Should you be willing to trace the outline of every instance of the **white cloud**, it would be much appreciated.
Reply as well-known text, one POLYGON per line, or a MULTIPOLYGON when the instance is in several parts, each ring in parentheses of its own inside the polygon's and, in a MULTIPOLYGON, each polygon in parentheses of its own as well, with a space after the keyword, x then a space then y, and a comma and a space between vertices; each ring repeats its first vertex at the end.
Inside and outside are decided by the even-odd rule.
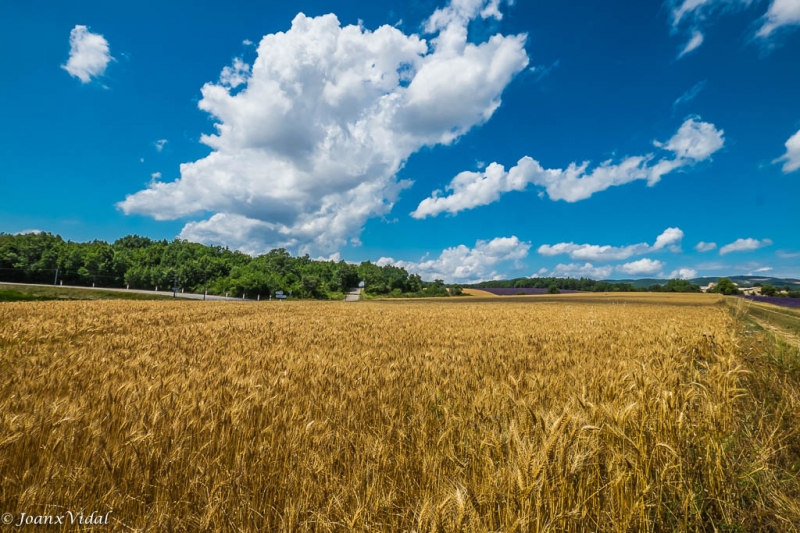
POLYGON ((624 260, 636 255, 640 255, 668 248, 673 251, 680 251, 679 245, 683 237, 683 232, 678 228, 668 228, 658 236, 653 247, 646 243, 642 243, 619 247, 607 245, 577 244, 571 242, 552 245, 545 244, 540 246, 537 251, 540 255, 549 256, 568 254, 571 259, 586 261, 613 261, 624 260))
POLYGON ((711 251, 717 248, 717 244, 714 242, 707 242, 701 241, 695 246, 695 250, 699 252, 706 252, 711 251))
POLYGON ((786 154, 774 161, 774 163, 785 161, 782 169, 784 173, 789 173, 800 169, 800 130, 785 142, 786 150, 786 154))
POLYGON ((224 67, 220 75, 220 84, 224 87, 231 88, 235 88, 243 84, 247 83, 250 75, 250 65, 239 58, 235 58, 233 65, 224 67))
POLYGON ((705 86, 707 82, 704 80, 696 84, 690 89, 678 98, 677 98, 673 104, 673 107, 677 107, 681 105, 685 104, 695 99, 705 86))
POLYGON ((70 31, 70 49, 69 58, 66 64, 61 67, 72 76, 79 79, 83 83, 88 83, 92 79, 103 75, 109 62, 113 59, 110 55, 109 45, 107 40, 102 35, 91 33, 86 26, 77 25, 70 31))
POLYGON ((689 268, 681 268, 674 270, 669 274, 668 279, 681 279, 686 280, 696 278, 698 273, 696 270, 689 268))
POLYGON ((517 165, 506 171, 503 165, 494 162, 480 172, 465 171, 457 175, 446 187, 450 195, 442 196, 440 190, 433 191, 431 196, 422 200, 411 216, 420 219, 446 212, 453 214, 497 201, 503 193, 524 190, 531 184, 544 188, 551 200, 564 200, 568 202, 575 202, 589 198, 595 193, 609 188, 644 179, 652 186, 665 174, 707 159, 724 145, 723 131, 711 124, 691 118, 684 122, 675 135, 667 143, 654 142, 655 146, 672 153, 674 157, 662 159, 653 165, 648 164, 656 157, 652 154, 630 157, 615 165, 610 159, 587 173, 589 163, 571 163, 567 169, 546 169, 537 161, 527 156, 520 159, 517 165))
POLYGON ((649 275, 657 273, 663 268, 664 264, 662 261, 654 260, 647 258, 642 258, 642 259, 617 266, 616 269, 619 271, 629 275, 649 275))
POLYGON ((777 30, 782 27, 796 25, 800 25, 800 0, 772 0, 769 8, 767 12, 764 16, 764 22, 762 26, 755 35, 761 38, 768 38, 777 30))
POLYGON ((243 45, 245 46, 249 46, 253 45, 253 43, 252 41, 248 39, 244 39, 242 42, 243 45))
POLYGON ((219 83, 206 83, 198 106, 216 119, 216 134, 202 136, 200 140, 214 150, 205 158, 181 165, 181 178, 171 183, 160 183, 129 196, 117 205, 127 214, 139 213, 164 221, 212 211, 210 219, 187 223, 180 237, 264 249, 291 241, 301 252, 330 253, 358 236, 367 219, 388 214, 399 193, 411 183, 397 180, 396 174, 410 155, 426 146, 447 145, 490 118, 501 103, 501 95, 514 76, 528 65, 524 35, 493 35, 483 42, 470 42, 466 31, 472 17, 499 17, 499 2, 490 0, 455 0, 447 7, 436 11, 425 25, 434 34, 430 42, 387 25, 370 32, 361 25, 342 27, 334 14, 311 18, 299 13, 288 31, 265 36, 258 45, 257 56, 245 81, 233 92, 233 84, 248 71, 241 62, 224 71, 219 83))
MULTIPOLYGON (((274 248, 294 248, 297 244, 297 240, 289 235, 281 232, 281 228, 274 224, 236 214, 216 213, 207 220, 189 222, 185 225, 180 234, 180 238, 195 242, 200 242, 218 245, 229 245, 234 242, 236 249, 255 256, 266 251, 264 243, 271 243, 269 247, 274 248)), ((163 183, 159 182, 150 186, 151 189, 158 189, 163 183)))
POLYGON ((162 176, 161 172, 155 172, 151 174, 151 178, 154 180, 157 180, 161 178, 162 176))
POLYGON ((771 267, 760 267, 762 268, 755 269, 754 272, 759 273, 769 272, 773 270, 773 268, 771 267))
POLYGON ((652 245, 652 250, 658 250, 668 248, 674 252, 680 251, 679 245, 685 235, 680 228, 668 228, 657 237, 656 242, 652 245))
POLYGON ((800 251, 782 250, 778 250, 776 253, 777 256, 781 258, 795 258, 800 257, 800 251))
POLYGON ((158 152, 161 152, 165 146, 168 142, 166 139, 159 139, 161 140, 154 141, 154 143, 153 144, 158 152))
POLYGON ((474 248, 470 248, 463 244, 443 250, 437 259, 428 259, 424 257, 418 262, 396 260, 390 257, 382 257, 377 262, 378 266, 392 265, 404 268, 411 273, 419 274, 424 280, 429 281, 436 279, 442 279, 447 282, 475 282, 483 280, 496 278, 499 274, 493 269, 501 263, 513 261, 516 267, 520 266, 519 261, 527 257, 531 246, 530 242, 522 242, 516 236, 497 238, 490 241, 477 241, 474 248))
POLYGON ((539 278, 546 275, 549 271, 547 267, 542 267, 535 273, 530 276, 532 278, 539 278))
POLYGON ((315 261, 323 261, 328 262, 330 261, 337 262, 341 261, 341 256, 339 252, 335 252, 327 256, 321 256, 316 258, 315 261))
POLYGON ((435 11, 425 23, 425 31, 429 33, 442 32, 441 37, 445 41, 453 38, 453 44, 458 44, 461 40, 460 34, 466 31, 466 26, 468 22, 475 19, 479 16, 484 19, 491 18, 502 20, 502 14, 499 10, 500 0, 452 0, 448 5, 435 11))
POLYGON ((734 252, 743 252, 756 250, 771 245, 772 241, 768 239, 761 240, 750 238, 745 239, 741 238, 720 248, 719 255, 725 255, 734 252))
POLYGON ((645 243, 632 245, 621 247, 616 247, 608 245, 575 244, 571 243, 560 243, 553 245, 541 245, 537 250, 540 255, 549 256, 568 254, 572 259, 588 261, 610 261, 623 260, 633 256, 649 252, 650 247, 645 243))
POLYGON ((697 30, 694 30, 690 39, 684 46, 681 51, 678 55, 678 59, 695 50, 701 46, 704 41, 704 37, 703 33, 697 30))
POLYGON ((39 229, 26 229, 15 233, 15 235, 35 234, 39 234, 44 232, 43 231, 39 229))
POLYGON ((674 153, 677 161, 687 164, 704 160, 723 147, 724 143, 723 130, 717 130, 713 124, 690 118, 684 122, 677 132, 666 144, 653 143, 657 146, 674 153))
POLYGON ((599 280, 606 279, 611 276, 613 270, 613 266, 600 266, 596 267, 591 263, 587 262, 583 264, 575 263, 556 265, 551 274, 553 277, 570 278, 575 278, 586 277, 599 280))

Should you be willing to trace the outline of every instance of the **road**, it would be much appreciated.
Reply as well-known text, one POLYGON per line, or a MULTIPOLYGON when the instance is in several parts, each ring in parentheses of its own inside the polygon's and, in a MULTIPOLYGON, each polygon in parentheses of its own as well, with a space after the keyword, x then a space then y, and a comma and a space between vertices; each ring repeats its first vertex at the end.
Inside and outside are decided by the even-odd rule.
POLYGON ((361 293, 362 289, 360 288, 356 288, 351 290, 348 294, 345 299, 346 302, 350 302, 359 301, 361 296, 361 293))
MULTIPOLYGON (((166 296, 172 296, 172 291, 157 291, 130 289, 107 288, 101 287, 92 287, 63 285, 28 284, 22 283, 0 282, 3 285, 26 286, 56 288, 88 290, 97 290, 113 292, 122 292, 166 296)), ((178 292, 175 297, 180 298, 198 300, 203 300, 203 294, 185 293, 178 292)), ((230 298, 221 296, 207 295, 206 300, 227 301, 242 301, 242 298, 230 298)))

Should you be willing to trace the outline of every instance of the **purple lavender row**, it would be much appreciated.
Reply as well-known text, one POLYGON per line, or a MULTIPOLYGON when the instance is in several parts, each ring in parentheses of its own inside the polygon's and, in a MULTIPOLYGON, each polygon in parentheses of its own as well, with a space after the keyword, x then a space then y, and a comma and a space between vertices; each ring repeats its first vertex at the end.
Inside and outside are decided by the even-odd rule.
POLYGON ((758 302, 762 302, 784 307, 800 309, 800 298, 775 297, 759 296, 749 296, 739 295, 739 297, 758 302))

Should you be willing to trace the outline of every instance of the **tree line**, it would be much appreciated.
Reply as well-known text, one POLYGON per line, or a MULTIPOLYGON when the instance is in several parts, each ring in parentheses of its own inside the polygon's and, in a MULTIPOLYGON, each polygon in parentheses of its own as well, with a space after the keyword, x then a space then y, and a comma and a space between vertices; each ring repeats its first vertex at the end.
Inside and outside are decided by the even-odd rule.
POLYGON ((172 241, 152 239, 136 235, 123 237, 111 243, 99 240, 88 242, 72 242, 54 234, 41 232, 16 235, 0 233, 0 281, 122 288, 170 290, 174 287, 190 292, 201 293, 206 289, 209 294, 265 298, 279 290, 298 298, 339 299, 348 291, 363 282, 367 295, 403 297, 426 296, 448 296, 461 293, 458 286, 447 286, 440 280, 424 283, 419 275, 408 273, 405 269, 390 265, 380 266, 367 261, 357 265, 344 262, 312 260, 308 255, 297 257, 280 248, 255 257, 220 246, 209 246, 178 239, 172 241))
POLYGON ((588 278, 568 278, 541 277, 537 278, 518 278, 510 280, 496 280, 467 285, 465 287, 480 289, 481 288, 525 288, 546 289, 552 293, 564 290, 571 290, 588 292, 701 292, 700 287, 688 281, 677 279, 669 280, 662 285, 654 284, 647 288, 638 288, 630 283, 618 282, 599 281, 588 278))
MULTIPOLYGON (((800 291, 791 289, 788 285, 782 288, 775 287, 770 284, 755 283, 754 287, 760 287, 760 291, 761 295, 771 297, 777 297, 800 298, 800 291)), ((742 292, 737 285, 728 278, 720 278, 715 285, 708 292, 718 293, 728 295, 740 295, 742 292)))
MULTIPOLYGON (((278 290, 297 298, 340 299, 348 291, 363 282, 366 296, 412 297, 455 296, 463 294, 462 288, 529 288, 546 289, 552 293, 564 290, 592 292, 700 292, 700 287, 688 281, 676 279, 642 288, 623 282, 598 281, 588 278, 521 278, 489 281, 461 286, 437 280, 429 283, 399 267, 390 265, 379 266, 367 260, 357 265, 345 262, 312 260, 308 255, 294 257, 282 247, 254 257, 225 247, 199 244, 179 239, 168 241, 133 235, 123 237, 110 244, 104 241, 74 242, 50 233, 41 232, 15 235, 0 232, 0 281, 141 289, 170 291, 173 287, 189 292, 251 297, 274 295, 278 290)), ((721 278, 712 291, 735 295, 739 290, 726 278, 721 278)), ((781 295, 770 286, 764 286, 761 293, 781 295)), ((796 291, 790 291, 788 297, 800 297, 796 291)))

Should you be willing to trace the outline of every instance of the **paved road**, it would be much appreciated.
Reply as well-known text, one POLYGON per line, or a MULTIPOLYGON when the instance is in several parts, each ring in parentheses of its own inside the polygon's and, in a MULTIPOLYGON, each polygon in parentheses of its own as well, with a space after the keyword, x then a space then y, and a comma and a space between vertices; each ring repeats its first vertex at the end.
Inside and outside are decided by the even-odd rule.
MULTIPOLYGON (((151 295, 172 296, 172 291, 157 291, 130 289, 124 289, 95 287, 73 286, 59 286, 40 284, 28 284, 22 283, 0 282, 1 285, 31 286, 52 288, 54 287, 87 290, 98 290, 114 292, 125 292, 151 295)), ((203 294, 185 293, 179 292, 175 295, 179 298, 199 300, 203 300, 203 294)), ((227 298, 222 296, 208 295, 206 297, 207 300, 227 301, 242 301, 242 298, 227 298)))
POLYGON ((356 288, 351 290, 348 294, 345 299, 346 302, 350 302, 359 301, 361 296, 361 293, 362 289, 360 288, 356 288))

